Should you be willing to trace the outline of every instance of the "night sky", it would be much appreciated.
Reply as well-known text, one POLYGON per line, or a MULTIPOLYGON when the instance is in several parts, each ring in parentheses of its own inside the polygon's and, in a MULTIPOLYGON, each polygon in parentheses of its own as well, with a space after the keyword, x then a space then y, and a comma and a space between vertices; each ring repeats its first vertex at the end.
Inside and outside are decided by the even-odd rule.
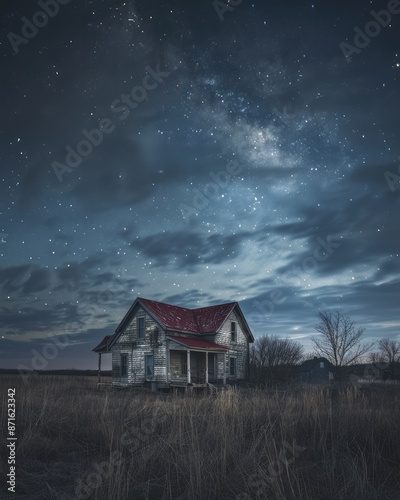
POLYGON ((399 298, 400 130, 400 1, 319 2, 289 1, 276 2, 236 0, 225 10, 224 2, 175 0, 95 1, 64 0, 48 6, 53 17, 43 18, 39 1, 1 1, 1 98, 0 153, 0 350, 2 367, 95 368, 98 358, 90 351, 105 335, 112 333, 137 295, 191 308, 238 300, 254 334, 275 334, 301 341, 309 351, 319 310, 338 310, 352 317, 372 341, 384 336, 400 340, 399 298), (390 7, 393 13, 376 15, 386 27, 379 26, 372 15, 390 7), (45 354, 41 365, 31 360, 45 354))

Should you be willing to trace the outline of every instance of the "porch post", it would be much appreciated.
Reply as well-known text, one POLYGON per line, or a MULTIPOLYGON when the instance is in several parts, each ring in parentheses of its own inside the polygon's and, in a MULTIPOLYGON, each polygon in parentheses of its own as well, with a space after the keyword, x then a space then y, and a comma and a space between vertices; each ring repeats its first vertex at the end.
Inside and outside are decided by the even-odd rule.
POLYGON ((168 339, 166 341, 166 381, 168 384, 169 380, 170 364, 170 343, 168 339))
POLYGON ((190 384, 191 382, 191 378, 190 361, 190 351, 188 348, 187 353, 187 383, 190 384))
POLYGON ((226 385, 226 368, 227 370, 226 363, 226 352, 224 352, 223 357, 223 385, 226 385))
POLYGON ((205 383, 208 384, 208 351, 206 351, 206 356, 205 371, 206 369, 205 378, 205 383))
POLYGON ((101 381, 101 354, 99 351, 98 366, 98 383, 102 382, 101 381))

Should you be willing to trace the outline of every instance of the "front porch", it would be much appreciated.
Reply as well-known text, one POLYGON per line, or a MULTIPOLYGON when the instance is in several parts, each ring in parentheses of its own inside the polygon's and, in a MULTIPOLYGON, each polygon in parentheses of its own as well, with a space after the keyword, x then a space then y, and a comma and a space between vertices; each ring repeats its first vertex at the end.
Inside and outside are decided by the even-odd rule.
POLYGON ((164 342, 149 346, 145 345, 127 344, 123 349, 116 351, 109 349, 108 337, 92 350, 98 353, 99 357, 98 377, 99 387, 101 387, 101 355, 112 353, 113 358, 112 362, 113 370, 112 387, 125 388, 132 388, 136 387, 147 388, 153 391, 180 388, 198 389, 207 388, 213 391, 218 387, 223 387, 231 383, 236 383, 236 356, 230 356, 228 361, 228 347, 200 338, 167 335, 164 342))
POLYGON ((226 385, 226 352, 214 352, 207 350, 201 350, 187 349, 185 350, 169 349, 169 373, 168 381, 171 386, 179 386, 194 385, 198 386, 211 384, 214 385, 226 385))

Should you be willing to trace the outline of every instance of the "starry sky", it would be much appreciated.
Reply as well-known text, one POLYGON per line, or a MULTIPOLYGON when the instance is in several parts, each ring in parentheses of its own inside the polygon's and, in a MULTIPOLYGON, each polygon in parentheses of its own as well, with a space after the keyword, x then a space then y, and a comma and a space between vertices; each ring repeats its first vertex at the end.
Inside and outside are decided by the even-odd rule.
POLYGON ((381 16, 383 26, 371 24, 374 12, 389 8, 387 1, 237 1, 226 8, 225 2, 172 0, 102 1, 68 1, 47 7, 52 14, 45 18, 40 2, 2 0, 0 8, 1 107, 0 144, 0 354, 2 367, 55 368, 95 368, 98 359, 90 349, 114 330, 137 295, 191 308, 238 300, 255 336, 265 333, 291 337, 310 349, 319 310, 339 310, 355 319, 370 341, 385 336, 400 340, 399 291, 400 147, 399 143, 400 13, 381 16))

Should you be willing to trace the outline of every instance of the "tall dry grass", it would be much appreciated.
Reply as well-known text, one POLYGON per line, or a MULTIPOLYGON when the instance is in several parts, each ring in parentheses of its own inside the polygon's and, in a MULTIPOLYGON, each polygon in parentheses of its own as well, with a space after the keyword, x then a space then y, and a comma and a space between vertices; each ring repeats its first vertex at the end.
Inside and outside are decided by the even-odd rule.
MULTIPOLYGON (((13 498, 48 499, 92 498, 97 499, 208 499, 358 499, 387 500, 400 498, 400 390, 395 384, 382 384, 367 395, 354 388, 333 392, 320 389, 292 389, 277 391, 255 391, 239 392, 231 389, 216 395, 189 396, 110 390, 96 390, 96 378, 42 375, 29 377, 26 384, 18 377, 3 374, 0 378, 1 394, 1 422, 6 423, 6 396, 8 387, 16 387, 17 415, 17 494, 13 498)), ((1 469, 2 477, 7 473, 5 439, 5 425, 2 425, 1 469)))

